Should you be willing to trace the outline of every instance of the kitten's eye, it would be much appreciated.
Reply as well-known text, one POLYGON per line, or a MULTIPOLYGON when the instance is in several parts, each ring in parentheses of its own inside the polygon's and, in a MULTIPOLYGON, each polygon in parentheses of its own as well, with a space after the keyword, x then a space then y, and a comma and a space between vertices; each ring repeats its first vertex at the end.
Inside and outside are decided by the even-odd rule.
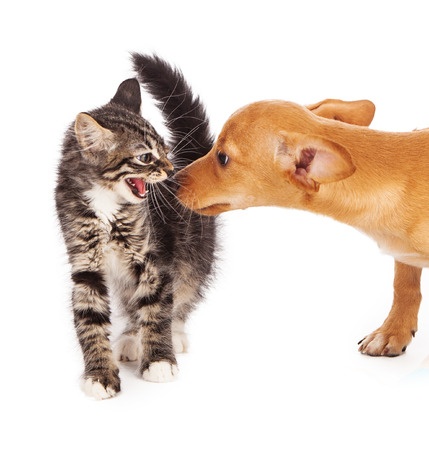
POLYGON ((226 166, 229 160, 229 156, 224 153, 220 151, 217 153, 217 157, 219 162, 222 166, 226 166))
POLYGON ((153 162, 154 161, 154 157, 153 156, 151 153, 147 153, 140 155, 136 156, 136 158, 141 162, 145 164, 149 164, 153 162))

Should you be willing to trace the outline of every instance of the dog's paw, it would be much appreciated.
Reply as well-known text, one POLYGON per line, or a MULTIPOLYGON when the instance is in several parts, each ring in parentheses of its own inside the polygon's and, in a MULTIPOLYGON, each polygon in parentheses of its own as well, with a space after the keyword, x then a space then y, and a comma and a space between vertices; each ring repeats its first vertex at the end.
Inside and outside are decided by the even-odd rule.
POLYGON ((136 361, 140 359, 142 354, 142 347, 140 342, 137 336, 124 334, 120 338, 116 344, 114 351, 115 359, 119 361, 126 362, 131 362, 136 361))
POLYGON ((367 336, 358 343, 360 352, 367 355, 374 356, 388 356, 390 357, 397 356, 405 352, 407 347, 415 333, 414 331, 404 331, 402 330, 394 332, 390 331, 385 331, 382 327, 367 336))
POLYGON ((152 382, 167 382, 174 381, 178 374, 178 369, 176 364, 172 364, 167 361, 158 361, 150 364, 148 368, 144 370, 142 376, 144 380, 152 382))
POLYGON ((112 374, 109 376, 88 376, 83 379, 82 384, 82 388, 85 393, 89 396, 93 397, 97 400, 102 400, 107 399, 113 397, 120 392, 120 382, 119 378, 116 374, 112 374))

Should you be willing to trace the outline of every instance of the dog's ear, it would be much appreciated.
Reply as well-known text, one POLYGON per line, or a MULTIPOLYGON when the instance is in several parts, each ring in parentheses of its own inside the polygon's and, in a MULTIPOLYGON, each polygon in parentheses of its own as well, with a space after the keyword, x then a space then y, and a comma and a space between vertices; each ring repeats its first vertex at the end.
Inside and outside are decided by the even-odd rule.
POLYGON ((281 168, 285 173, 291 183, 300 188, 308 192, 318 192, 320 184, 338 181, 348 177, 353 174, 356 169, 348 152, 344 147, 332 141, 321 138, 317 136, 312 136, 299 133, 280 132, 281 139, 275 157, 281 168))
POLYGON ((321 117, 332 119, 355 125, 368 126, 371 124, 375 113, 375 106, 370 100, 345 101, 333 99, 327 99, 312 105, 307 105, 306 107, 315 114, 321 117))

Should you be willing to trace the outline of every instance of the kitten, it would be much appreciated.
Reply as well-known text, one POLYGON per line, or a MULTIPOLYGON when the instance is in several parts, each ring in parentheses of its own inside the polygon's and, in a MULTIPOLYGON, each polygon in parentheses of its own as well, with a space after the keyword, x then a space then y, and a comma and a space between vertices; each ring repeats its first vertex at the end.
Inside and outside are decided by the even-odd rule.
POLYGON ((158 57, 133 54, 134 66, 140 80, 158 102, 171 135, 169 146, 140 114, 141 98, 139 82, 134 78, 123 82, 110 102, 88 113, 80 113, 65 135, 55 191, 56 207, 68 254, 73 284, 72 302, 76 332, 82 349, 85 368, 83 377, 85 393, 100 399, 112 397, 121 390, 117 360, 138 361, 140 374, 146 380, 160 382, 173 380, 178 372, 175 352, 186 351, 187 344, 184 323, 202 296, 212 277, 216 245, 216 220, 183 209, 175 197, 176 184, 171 176, 174 170, 178 170, 209 151, 213 142, 204 108, 198 97, 194 97, 182 74, 158 57), (110 343, 111 299, 117 298, 128 323, 114 356, 110 343))

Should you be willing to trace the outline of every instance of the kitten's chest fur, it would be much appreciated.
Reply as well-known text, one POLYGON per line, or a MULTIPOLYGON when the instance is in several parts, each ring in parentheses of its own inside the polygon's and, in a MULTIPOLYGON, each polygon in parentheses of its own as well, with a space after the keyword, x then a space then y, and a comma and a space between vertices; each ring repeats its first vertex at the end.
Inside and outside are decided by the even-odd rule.
POLYGON ((106 276, 111 288, 119 284, 123 285, 135 282, 132 269, 133 265, 143 259, 145 254, 151 251, 149 228, 144 226, 148 216, 143 205, 120 204, 118 195, 113 191, 95 184, 91 189, 85 192, 85 197, 88 201, 88 205, 95 213, 98 219, 98 224, 102 234, 102 238, 100 242, 102 258, 102 268, 106 276))

